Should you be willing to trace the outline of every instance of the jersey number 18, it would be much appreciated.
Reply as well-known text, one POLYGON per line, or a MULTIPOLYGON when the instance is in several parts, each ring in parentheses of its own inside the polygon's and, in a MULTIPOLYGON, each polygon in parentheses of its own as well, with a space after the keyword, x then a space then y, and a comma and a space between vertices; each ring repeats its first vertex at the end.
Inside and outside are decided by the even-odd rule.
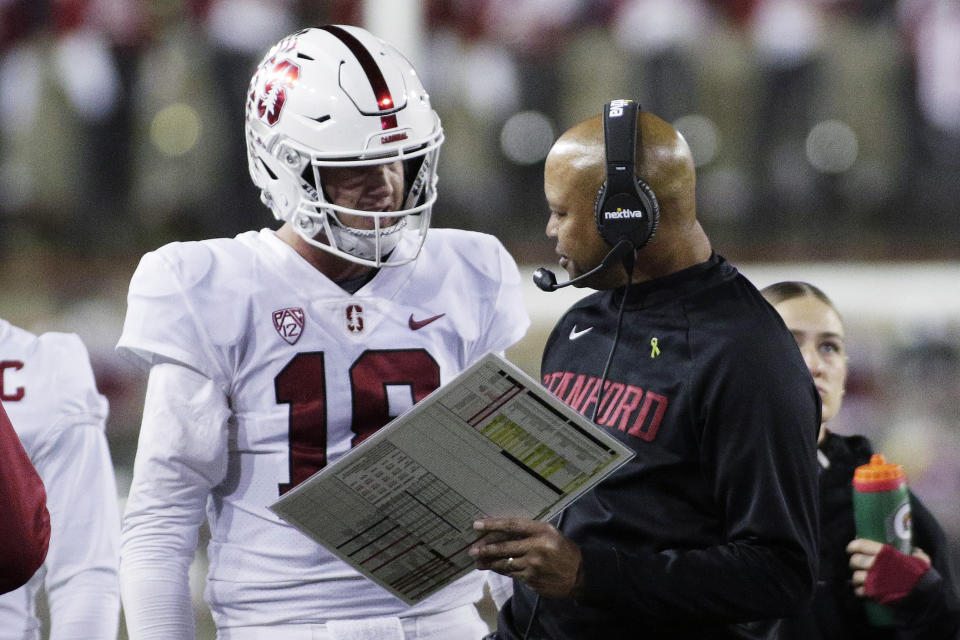
MULTIPOLYGON (((277 403, 289 405, 289 482, 277 485, 281 495, 324 467, 327 456, 327 421, 324 352, 297 353, 275 378, 274 383, 277 403)), ((414 404, 440 386, 440 369, 433 357, 424 349, 405 350, 368 350, 362 353, 349 369, 352 400, 351 446, 357 445, 390 421, 387 387, 391 385, 409 386, 414 404)))

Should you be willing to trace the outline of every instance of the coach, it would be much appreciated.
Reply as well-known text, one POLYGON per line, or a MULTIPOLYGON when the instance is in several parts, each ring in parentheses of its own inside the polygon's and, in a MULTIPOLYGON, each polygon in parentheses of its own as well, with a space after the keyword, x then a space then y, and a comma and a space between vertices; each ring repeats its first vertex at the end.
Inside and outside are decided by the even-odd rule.
MULTIPOLYGON (((546 232, 573 284, 598 290, 573 306, 557 323, 544 349, 541 380, 553 393, 631 447, 637 453, 630 462, 564 512, 559 523, 489 518, 474 524, 485 536, 471 549, 479 567, 514 577, 514 596, 499 613, 498 639, 765 638, 774 632, 774 619, 800 611, 812 594, 817 554, 817 496, 815 443, 820 415, 819 397, 790 333, 753 285, 714 251, 695 214, 695 172, 687 143, 670 125, 625 99, 606 104, 603 114, 569 129, 556 141, 545 163, 545 192, 550 211, 546 232)), ((545 291, 558 288, 554 274, 542 270, 535 279, 545 291)))

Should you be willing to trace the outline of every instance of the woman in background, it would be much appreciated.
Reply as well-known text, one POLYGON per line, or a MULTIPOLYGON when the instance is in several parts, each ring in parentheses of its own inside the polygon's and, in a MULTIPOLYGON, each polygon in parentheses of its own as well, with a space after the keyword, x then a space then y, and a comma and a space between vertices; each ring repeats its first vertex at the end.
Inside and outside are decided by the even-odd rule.
POLYGON ((780 638, 815 639, 957 639, 960 628, 960 606, 950 571, 945 535, 933 516, 914 495, 910 493, 914 554, 906 555, 888 545, 865 539, 855 539, 852 490, 854 468, 869 462, 873 449, 867 438, 858 435, 844 436, 833 433, 825 425, 837 414, 842 403, 847 372, 843 322, 833 302, 819 289, 809 283, 789 281, 766 286, 761 292, 776 309, 795 338, 822 399, 822 421, 818 438, 818 453, 820 480, 820 572, 814 599, 808 612, 781 622, 780 638), (862 604, 867 597, 892 607, 896 625, 890 629, 870 626, 862 604))

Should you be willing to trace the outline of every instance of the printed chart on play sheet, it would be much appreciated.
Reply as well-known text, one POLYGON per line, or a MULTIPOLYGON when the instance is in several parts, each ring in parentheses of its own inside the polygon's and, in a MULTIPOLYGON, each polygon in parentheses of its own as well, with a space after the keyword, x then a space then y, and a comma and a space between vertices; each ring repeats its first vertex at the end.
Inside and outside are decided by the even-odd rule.
POLYGON ((408 604, 416 603, 474 568, 474 561, 466 552, 477 537, 471 523, 486 516, 546 519, 553 516, 632 457, 631 450, 562 403, 529 376, 496 354, 488 355, 334 463, 303 482, 269 507, 277 514, 408 604))

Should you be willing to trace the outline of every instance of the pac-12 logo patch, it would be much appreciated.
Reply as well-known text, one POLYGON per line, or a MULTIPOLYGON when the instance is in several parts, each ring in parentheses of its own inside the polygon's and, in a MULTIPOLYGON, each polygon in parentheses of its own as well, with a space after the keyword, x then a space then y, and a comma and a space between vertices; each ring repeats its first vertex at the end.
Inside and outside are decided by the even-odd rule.
MULTIPOLYGON (((283 60, 272 67, 267 73, 262 90, 260 92, 257 104, 257 112, 260 119, 270 126, 275 125, 279 118, 287 96, 287 90, 294 87, 299 78, 299 66, 287 60, 283 60)), ((272 59, 267 65, 273 64, 272 59)))
POLYGON ((279 335, 287 342, 292 345, 298 341, 302 334, 304 327, 305 319, 303 308, 286 308, 272 312, 272 317, 274 326, 279 335))

